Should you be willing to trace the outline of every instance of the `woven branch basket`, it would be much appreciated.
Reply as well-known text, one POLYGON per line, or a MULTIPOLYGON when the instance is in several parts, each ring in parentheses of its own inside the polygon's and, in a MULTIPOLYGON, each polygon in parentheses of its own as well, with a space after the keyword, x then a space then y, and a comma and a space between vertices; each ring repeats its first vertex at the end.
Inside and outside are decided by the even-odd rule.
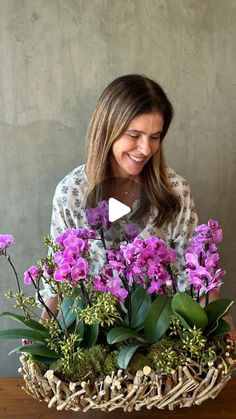
POLYGON ((233 345, 228 345, 229 351, 223 355, 218 362, 206 369, 201 367, 197 363, 190 360, 184 367, 180 367, 170 374, 158 374, 147 365, 134 375, 121 370, 106 376, 101 382, 82 381, 76 382, 63 381, 57 377, 53 370, 48 370, 44 375, 38 366, 32 363, 26 353, 19 358, 23 366, 19 370, 25 381, 24 390, 33 397, 47 402, 49 408, 54 407, 58 410, 69 410, 86 412, 91 409, 98 409, 109 412, 121 407, 124 411, 140 410, 144 405, 148 409, 155 407, 159 409, 167 408, 171 410, 177 407, 190 407, 194 405, 199 405, 208 398, 214 399, 219 393, 230 378, 232 372, 236 367, 236 360, 233 355, 233 345))

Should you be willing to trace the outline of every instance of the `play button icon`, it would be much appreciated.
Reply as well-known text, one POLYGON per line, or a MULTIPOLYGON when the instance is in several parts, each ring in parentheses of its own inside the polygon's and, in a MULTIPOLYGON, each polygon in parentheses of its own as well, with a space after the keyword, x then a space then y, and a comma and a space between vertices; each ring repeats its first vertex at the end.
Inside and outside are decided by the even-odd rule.
POLYGON ((130 207, 126 205, 114 198, 109 198, 108 203, 108 217, 110 222, 113 222, 121 218, 129 213, 130 213, 131 209, 130 207))
POLYGON ((137 236, 145 229, 149 216, 149 212, 140 212, 140 207, 148 207, 148 200, 144 189, 140 186, 138 182, 133 181, 125 177, 108 177, 96 184, 86 196, 85 207, 85 212, 88 224, 91 228, 97 232, 99 237, 102 235, 107 249, 118 249, 121 243, 128 242, 130 235, 130 231, 137 236))

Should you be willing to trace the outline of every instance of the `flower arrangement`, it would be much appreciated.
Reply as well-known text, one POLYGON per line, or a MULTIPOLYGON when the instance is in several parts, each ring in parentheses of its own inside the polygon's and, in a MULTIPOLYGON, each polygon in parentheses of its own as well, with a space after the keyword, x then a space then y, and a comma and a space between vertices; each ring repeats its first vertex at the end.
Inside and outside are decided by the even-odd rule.
POLYGON ((23 366, 21 370, 26 382, 26 390, 40 399, 45 399, 51 408, 55 404, 60 411, 62 408, 87 411, 90 407, 110 411, 117 407, 121 407, 128 411, 146 406, 166 407, 187 406, 201 402, 208 397, 215 397, 228 379, 235 364, 232 343, 226 336, 230 331, 230 325, 223 319, 234 301, 225 298, 209 303, 209 292, 216 290, 222 285, 222 278, 225 272, 220 269, 217 245, 222 239, 222 231, 217 221, 213 220, 197 227, 184 256, 185 264, 181 271, 175 267, 177 259, 175 250, 167 247, 166 243, 158 237, 140 238, 134 225, 125 226, 126 243, 121 244, 119 249, 105 249, 104 228, 110 228, 107 203, 103 201, 95 208, 88 209, 86 215, 91 228, 68 229, 57 237, 55 242, 48 236, 43 241, 49 249, 48 256, 39 260, 36 266, 32 266, 24 273, 24 284, 34 288, 38 299, 47 313, 49 319, 42 322, 35 313, 36 303, 35 298, 24 295, 15 269, 7 250, 15 242, 10 234, 0 235, 0 255, 6 257, 15 274, 17 286, 17 292, 7 291, 6 297, 15 301, 14 307, 23 310, 23 315, 6 311, 0 316, 10 316, 25 327, 0 331, 0 339, 22 339, 22 345, 10 351, 22 353, 21 359, 23 366), (91 270, 92 256, 91 249, 95 240, 103 244, 106 261, 95 275, 91 270), (40 289, 42 281, 57 295, 57 315, 53 314, 42 298, 40 289), (178 283, 180 277, 186 281, 186 292, 179 292, 178 283), (200 298, 205 298, 205 308, 200 305, 200 298))

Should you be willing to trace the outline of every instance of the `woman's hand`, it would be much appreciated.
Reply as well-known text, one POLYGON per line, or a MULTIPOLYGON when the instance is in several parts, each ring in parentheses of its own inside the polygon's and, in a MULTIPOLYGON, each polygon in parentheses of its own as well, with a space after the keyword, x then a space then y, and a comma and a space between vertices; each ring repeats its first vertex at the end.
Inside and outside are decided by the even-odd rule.
MULTIPOLYGON (((57 296, 55 297, 50 298, 45 301, 45 304, 52 314, 56 317, 58 313, 58 298, 57 296)), ((41 315, 41 322, 42 322, 49 319, 50 318, 48 313, 46 309, 44 308, 41 315)))
POLYGON ((236 329, 232 329, 228 334, 227 332, 227 336, 228 338, 236 343, 236 329))

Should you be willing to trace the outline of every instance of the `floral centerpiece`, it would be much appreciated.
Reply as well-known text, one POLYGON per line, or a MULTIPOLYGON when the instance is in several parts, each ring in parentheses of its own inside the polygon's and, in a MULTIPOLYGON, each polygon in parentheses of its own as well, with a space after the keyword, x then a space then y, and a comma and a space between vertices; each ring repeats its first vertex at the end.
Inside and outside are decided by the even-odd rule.
POLYGON ((209 397, 215 398, 229 378, 235 365, 233 342, 226 336, 230 331, 230 325, 223 319, 234 301, 224 298, 209 303, 209 293, 222 286, 222 278, 225 272, 220 269, 217 245, 222 239, 222 231, 215 219, 197 227, 184 256, 185 264, 181 270, 176 268, 176 252, 167 246, 164 241, 156 237, 140 238, 134 225, 128 225, 125 230, 127 241, 117 249, 107 249, 104 237, 104 227, 109 228, 106 202, 101 202, 98 207, 87 211, 87 218, 92 228, 68 229, 57 237, 54 243, 50 237, 44 238, 44 243, 50 250, 47 257, 40 259, 36 266, 32 266, 24 273, 24 283, 36 290, 37 298, 47 313, 48 320, 42 322, 35 313, 36 301, 23 293, 15 268, 8 253, 8 248, 15 242, 11 234, 0 235, 0 255, 6 257, 14 271, 17 285, 17 292, 7 291, 6 297, 15 301, 14 307, 22 310, 23 314, 4 312, 0 316, 10 316, 25 327, 0 331, 0 339, 22 339, 22 345, 10 351, 21 353, 22 372, 25 382, 25 390, 39 399, 47 402, 49 407, 55 406, 58 410, 67 409, 87 411, 92 408, 111 411, 120 406, 126 411, 139 410, 142 406, 162 408, 188 407, 200 403, 209 397), (97 239, 103 243, 106 261, 95 275, 91 268, 92 258, 91 248, 97 239), (53 314, 42 298, 40 289, 42 281, 57 295, 57 315, 53 314), (186 292, 180 292, 178 285, 180 276, 186 283, 186 292), (200 303, 201 299, 205 299, 204 309, 200 303))

